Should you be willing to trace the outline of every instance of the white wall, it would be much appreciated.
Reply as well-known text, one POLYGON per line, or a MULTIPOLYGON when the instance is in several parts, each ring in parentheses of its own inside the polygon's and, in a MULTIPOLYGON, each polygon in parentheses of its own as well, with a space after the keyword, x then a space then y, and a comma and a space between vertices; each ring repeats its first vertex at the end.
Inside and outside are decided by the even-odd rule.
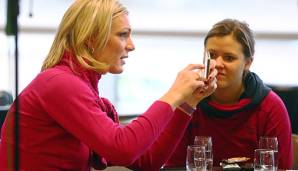
MULTIPOLYGON (((116 76, 109 74, 105 75, 99 86, 101 95, 110 99, 116 106, 120 114, 135 114, 144 112, 149 105, 169 88, 178 71, 188 63, 202 62, 203 38, 206 32, 216 22, 225 18, 234 18, 248 22, 250 26, 256 33, 256 49, 255 58, 252 68, 267 84, 286 86, 298 86, 298 80, 295 69, 298 62, 298 9, 296 0, 232 0, 228 1, 214 0, 149 0, 123 0, 130 12, 130 16, 136 49, 127 60, 124 73, 116 76)), ((39 71, 43 60, 48 52, 60 19, 72 0, 53 0, 49 1, 39 0, 33 0, 33 18, 28 18, 29 8, 29 0, 21 0, 19 21, 20 25, 19 44, 20 61, 19 84, 21 90, 34 78, 39 71)), ((13 43, 4 33, 6 0, 0 0, 0 89, 13 90, 14 85, 13 62, 13 43)))

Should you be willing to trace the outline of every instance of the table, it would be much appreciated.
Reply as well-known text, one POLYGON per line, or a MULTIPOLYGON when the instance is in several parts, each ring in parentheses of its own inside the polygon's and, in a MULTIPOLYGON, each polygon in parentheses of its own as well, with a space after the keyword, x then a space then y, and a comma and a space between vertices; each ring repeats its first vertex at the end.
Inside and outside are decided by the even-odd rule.
MULTIPOLYGON (((160 171, 186 171, 186 168, 184 167, 169 167, 165 168, 161 168, 160 171)), ((212 171, 222 171, 223 170, 222 167, 213 167, 212 171)))
MULTIPOLYGON (((159 170, 161 171, 186 171, 185 167, 173 167, 169 168, 163 168, 159 170)), ((222 171, 224 170, 220 167, 213 167, 212 171, 222 171)), ((278 171, 298 171, 298 170, 286 170, 278 169, 278 171)))

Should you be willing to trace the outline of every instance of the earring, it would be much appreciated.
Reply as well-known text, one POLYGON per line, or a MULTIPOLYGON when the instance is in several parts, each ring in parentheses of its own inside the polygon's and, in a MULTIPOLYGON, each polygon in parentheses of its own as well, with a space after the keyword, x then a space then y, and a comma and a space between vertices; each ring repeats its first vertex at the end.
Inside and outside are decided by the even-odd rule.
POLYGON ((94 53, 94 48, 86 45, 86 47, 89 53, 92 54, 94 53))
POLYGON ((94 52, 94 48, 92 47, 90 48, 89 49, 90 53, 93 54, 94 52))

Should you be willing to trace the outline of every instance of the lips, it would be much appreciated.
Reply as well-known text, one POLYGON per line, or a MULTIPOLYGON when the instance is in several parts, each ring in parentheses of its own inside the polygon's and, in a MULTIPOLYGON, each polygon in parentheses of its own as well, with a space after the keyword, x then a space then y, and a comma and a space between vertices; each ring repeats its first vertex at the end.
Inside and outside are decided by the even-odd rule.
POLYGON ((123 59, 128 58, 128 56, 123 56, 119 59, 123 59))
POLYGON ((224 76, 225 74, 221 72, 218 72, 217 75, 219 75, 224 76))
POLYGON ((220 72, 216 74, 218 75, 215 77, 219 80, 221 78, 225 76, 225 74, 220 72))
POLYGON ((128 58, 128 56, 124 56, 120 58, 122 65, 126 64, 125 63, 125 60, 124 59, 128 58))

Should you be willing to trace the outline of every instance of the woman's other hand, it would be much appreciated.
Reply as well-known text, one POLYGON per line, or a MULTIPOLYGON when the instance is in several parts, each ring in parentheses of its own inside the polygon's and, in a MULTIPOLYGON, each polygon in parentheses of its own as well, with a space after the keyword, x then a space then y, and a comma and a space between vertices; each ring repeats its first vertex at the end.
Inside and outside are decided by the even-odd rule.
MULTIPOLYGON (((160 98, 160 100, 165 102, 169 104, 174 108, 175 108, 195 94, 197 94, 196 92, 199 90, 203 90, 204 86, 206 87, 204 81, 200 75, 199 69, 200 70, 204 68, 205 67, 201 64, 189 64, 188 66, 179 72, 174 82, 171 87, 165 95, 160 98)), ((214 66, 213 64, 212 76, 208 81, 208 83, 210 79, 210 87, 212 82, 213 85, 214 83, 214 76, 216 71, 214 70, 214 66)))
POLYGON ((186 101, 190 106, 194 107, 203 99, 209 96, 214 92, 217 87, 217 81, 216 77, 217 73, 217 69, 215 68, 216 62, 215 60, 211 60, 210 71, 210 73, 207 79, 207 80, 204 81, 204 86, 202 87, 198 87, 186 101))

